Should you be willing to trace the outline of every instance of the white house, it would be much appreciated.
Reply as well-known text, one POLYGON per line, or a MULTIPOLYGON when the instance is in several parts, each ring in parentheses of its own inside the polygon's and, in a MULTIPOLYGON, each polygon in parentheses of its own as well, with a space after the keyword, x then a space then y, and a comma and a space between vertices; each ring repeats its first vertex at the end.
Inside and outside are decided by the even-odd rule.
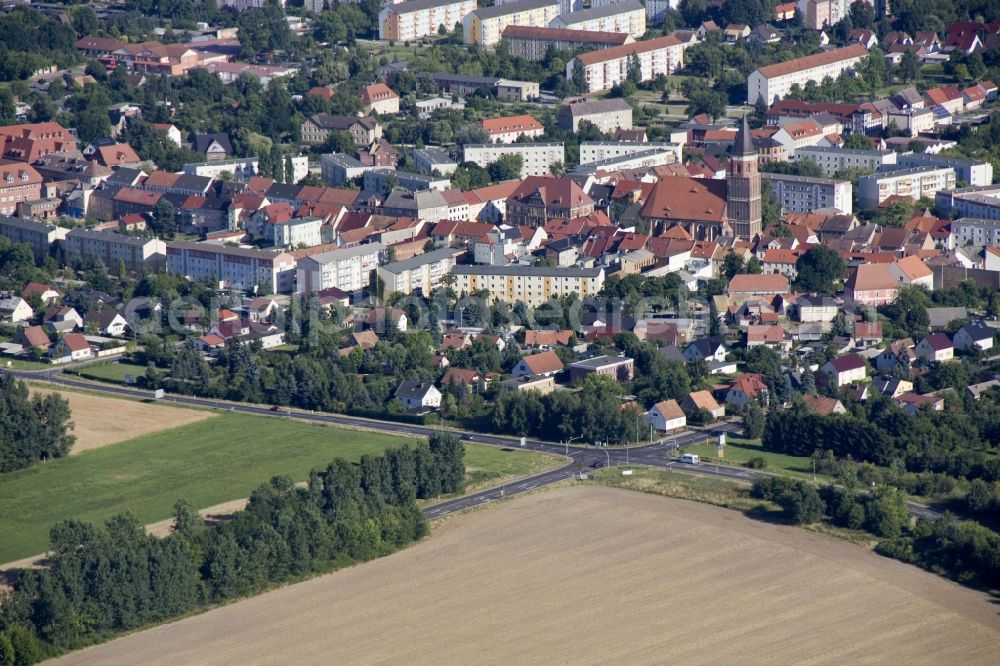
POLYGON ((530 376, 551 376, 556 374, 564 369, 564 365, 561 359, 555 352, 551 350, 525 356, 516 364, 511 373, 513 377, 530 376))
POLYGON ((926 336, 916 345, 915 350, 917 358, 930 362, 944 362, 954 359, 954 348, 951 341, 945 333, 941 332, 935 332, 926 336))
POLYGON ((423 410, 440 408, 442 394, 433 384, 411 380, 407 380, 402 382, 393 396, 401 401, 404 407, 410 410, 423 410))
POLYGON ((820 372, 831 386, 840 387, 864 380, 867 374, 867 369, 864 359, 857 354, 848 354, 830 360, 820 368, 820 372))
POLYGON ((88 312, 84 320, 87 328, 100 335, 114 337, 119 337, 124 335, 128 326, 128 322, 122 314, 113 310, 104 310, 88 312))
POLYGON ((676 400, 670 399, 656 404, 646 412, 645 417, 646 422, 650 424, 656 429, 660 431, 667 432, 681 428, 686 427, 686 416, 676 400))
POLYGON ((721 337, 710 337, 706 338, 701 338, 693 341, 683 350, 683 354, 685 361, 690 362, 701 359, 707 362, 714 361, 720 362, 724 361, 727 353, 721 337))
POLYGON ((955 333, 952 341, 954 348, 965 350, 970 349, 975 346, 982 350, 987 350, 993 347, 996 330, 988 326, 981 322, 973 322, 964 325, 955 333))
POLYGON ((77 361, 87 359, 93 356, 92 348, 82 334, 70 333, 61 338, 54 346, 51 353, 53 360, 64 362, 77 361))
POLYGON ((14 296, 0 299, 0 321, 15 324, 20 322, 29 320, 33 315, 33 310, 26 300, 20 297, 14 296))

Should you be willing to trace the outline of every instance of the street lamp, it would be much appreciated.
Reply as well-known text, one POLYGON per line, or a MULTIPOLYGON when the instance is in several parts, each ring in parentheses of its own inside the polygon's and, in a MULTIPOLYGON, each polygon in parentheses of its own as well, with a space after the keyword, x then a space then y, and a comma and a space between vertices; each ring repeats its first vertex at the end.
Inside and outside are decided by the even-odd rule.
POLYGON ((583 436, 579 436, 575 437, 572 437, 565 441, 565 447, 566 453, 564 454, 568 457, 569 455, 568 450, 568 446, 572 441, 583 438, 581 437, 583 436))

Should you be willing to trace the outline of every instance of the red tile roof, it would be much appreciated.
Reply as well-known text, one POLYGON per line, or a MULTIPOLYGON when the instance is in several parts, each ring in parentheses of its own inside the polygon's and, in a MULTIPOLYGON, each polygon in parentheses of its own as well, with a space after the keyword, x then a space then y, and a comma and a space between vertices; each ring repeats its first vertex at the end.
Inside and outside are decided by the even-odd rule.
POLYGON ((492 136, 507 133, 540 130, 544 129, 543 125, 537 120, 529 115, 514 116, 486 119, 482 121, 482 126, 488 135, 492 136))
POLYGON ((867 51, 862 44, 852 44, 851 45, 800 58, 761 67, 758 71, 767 78, 773 78, 835 63, 852 58, 859 58, 867 55, 867 51))

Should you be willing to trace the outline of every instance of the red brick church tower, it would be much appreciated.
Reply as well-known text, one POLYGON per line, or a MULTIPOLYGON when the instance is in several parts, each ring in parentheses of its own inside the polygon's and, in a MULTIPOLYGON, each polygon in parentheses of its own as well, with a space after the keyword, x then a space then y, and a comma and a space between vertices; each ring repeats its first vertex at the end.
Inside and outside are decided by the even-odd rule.
POLYGON ((758 169, 758 156, 753 144, 746 116, 744 115, 741 122, 741 126, 737 134, 727 173, 727 189, 726 214, 730 228, 736 237, 744 239, 752 239, 762 232, 761 196, 761 180, 758 169))

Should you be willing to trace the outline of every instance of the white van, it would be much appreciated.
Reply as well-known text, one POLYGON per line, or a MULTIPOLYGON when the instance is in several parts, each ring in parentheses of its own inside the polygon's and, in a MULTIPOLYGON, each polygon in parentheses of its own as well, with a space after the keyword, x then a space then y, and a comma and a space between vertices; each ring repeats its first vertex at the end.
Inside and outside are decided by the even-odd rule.
POLYGON ((700 460, 699 456, 695 454, 685 453, 679 457, 679 462, 683 463, 692 464, 699 464, 700 460))

